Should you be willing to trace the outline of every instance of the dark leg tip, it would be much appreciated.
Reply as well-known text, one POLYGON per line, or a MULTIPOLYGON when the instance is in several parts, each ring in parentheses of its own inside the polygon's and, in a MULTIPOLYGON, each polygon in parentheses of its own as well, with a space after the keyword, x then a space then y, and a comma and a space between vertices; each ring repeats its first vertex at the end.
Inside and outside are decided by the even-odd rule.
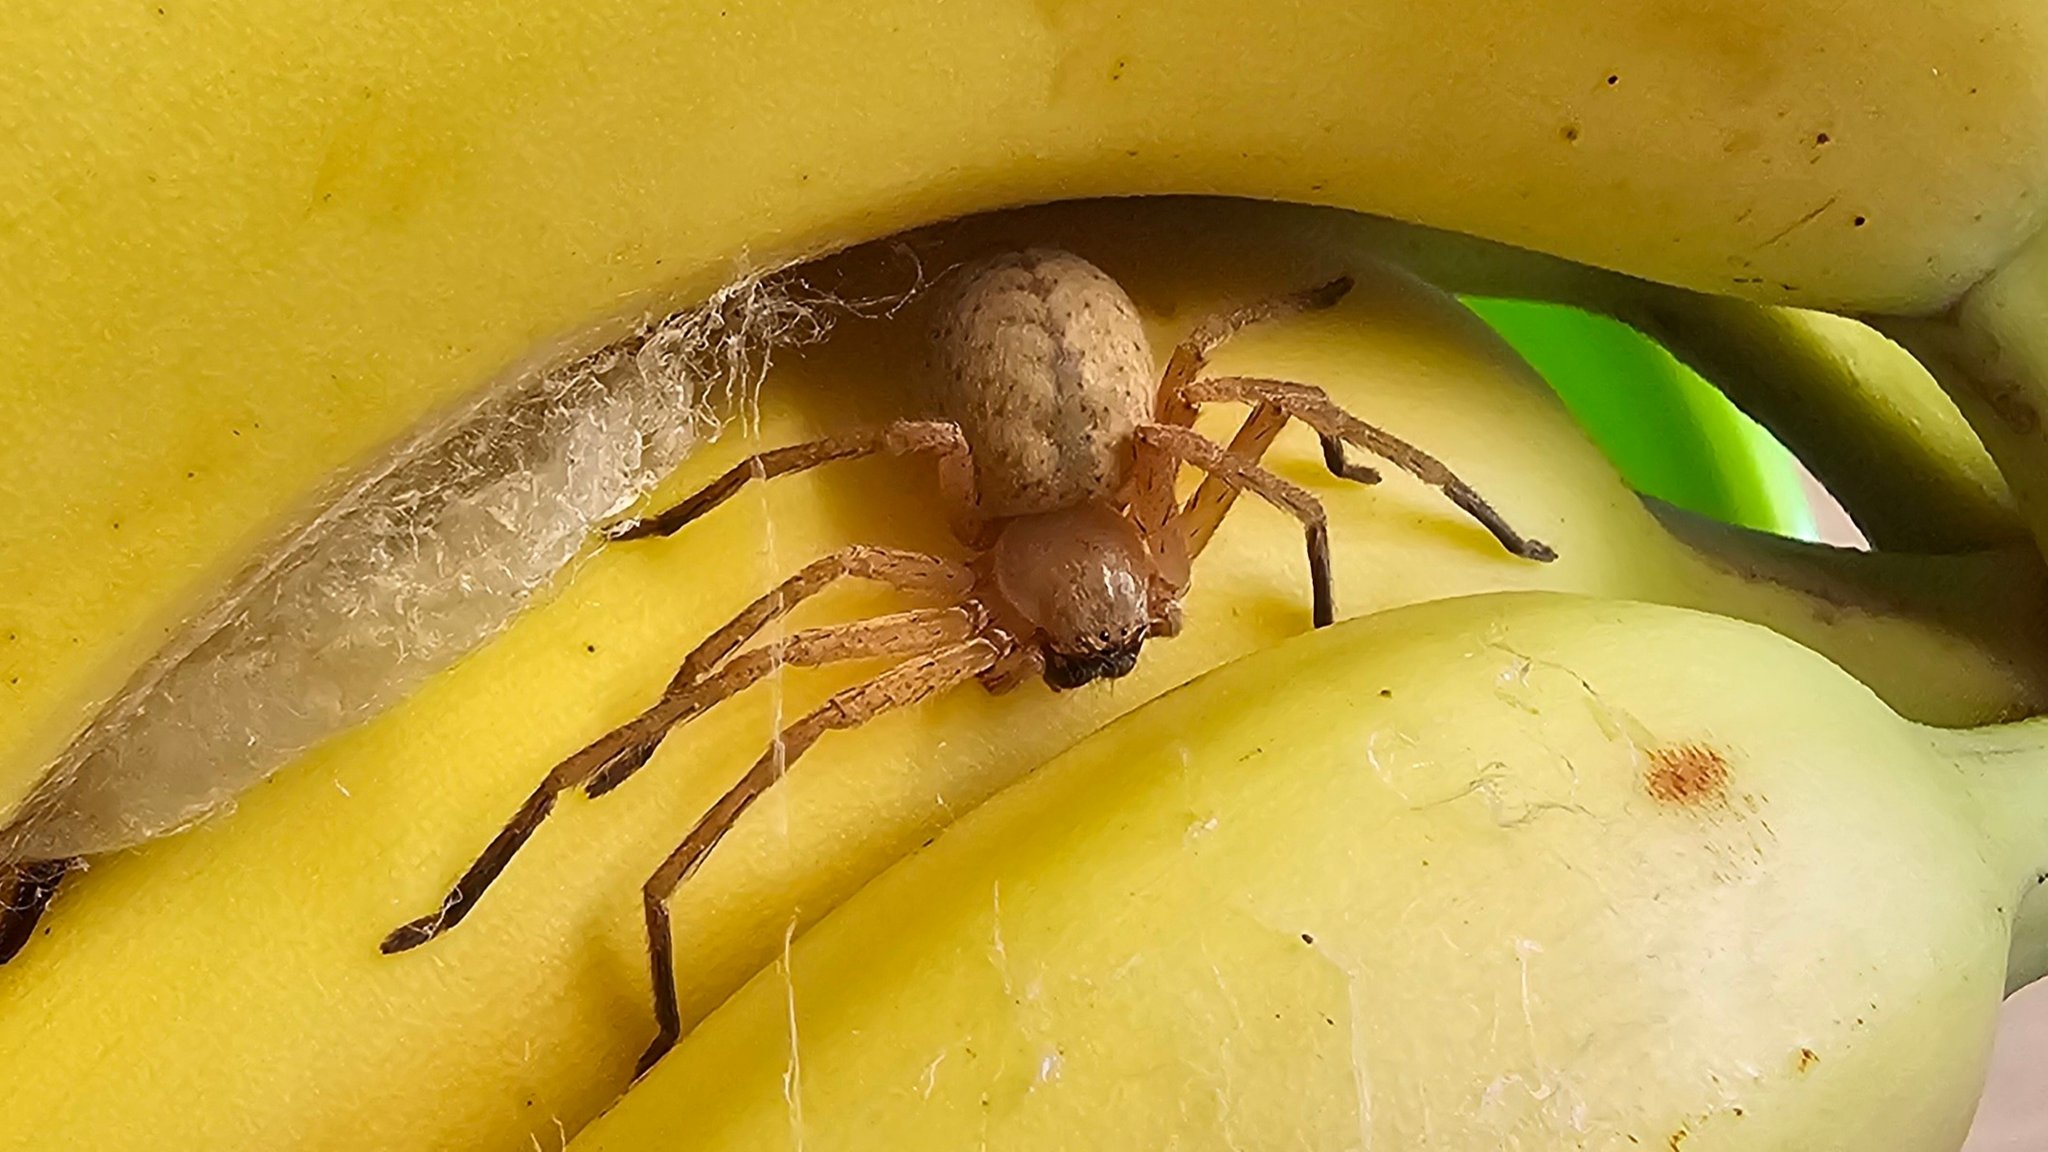
POLYGON ((1335 304, 1351 291, 1355 284, 1355 278, 1349 274, 1344 274, 1317 288, 1311 294, 1312 305, 1316 307, 1327 307, 1335 304))
POLYGON ((0 923, 0 966, 4 966, 15 958, 33 936, 33 922, 23 923, 13 920, 10 912, 7 923, 0 923))
POLYGON ((666 1035, 657 1037, 643 1053, 637 1061, 633 1078, 635 1084, 645 1077, 674 1046, 675 1039, 666 1035))
POLYGON ((607 542, 618 542, 641 538, 649 533, 648 521, 636 518, 617 522, 600 528, 600 534, 607 542))
POLYGON ((380 944, 379 949, 382 954, 391 955, 407 951, 425 944, 439 935, 442 929, 441 917, 437 914, 412 921, 392 931, 380 944))
POLYGON ((1534 561, 1548 563, 1557 559, 1557 552, 1545 543, 1531 539, 1525 541, 1519 553, 1522 557, 1534 561))

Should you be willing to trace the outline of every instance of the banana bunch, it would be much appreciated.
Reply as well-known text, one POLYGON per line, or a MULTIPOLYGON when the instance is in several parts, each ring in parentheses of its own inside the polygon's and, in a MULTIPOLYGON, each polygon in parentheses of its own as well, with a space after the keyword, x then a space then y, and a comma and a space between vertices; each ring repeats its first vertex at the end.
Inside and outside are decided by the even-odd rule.
MULTIPOLYGON (((735 701, 678 735, 616 800, 564 807, 471 920, 424 953, 385 959, 374 942, 433 901, 554 760, 647 702, 688 647, 794 566, 849 541, 938 547, 944 522, 914 461, 783 480, 669 542, 586 554, 553 586, 504 550, 543 507, 584 528, 645 490, 597 484, 572 508, 458 436, 480 382, 558 364, 711 297, 753 323, 755 273, 939 220, 1038 201, 1190 191, 1323 204, 1329 210, 1209 201, 1056 206, 933 228, 803 272, 855 307, 829 339, 737 379, 742 417, 713 443, 558 442, 563 481, 687 458, 654 498, 690 490, 750 451, 897 414, 920 347, 920 279, 994 246, 1055 242, 1088 254, 1128 287, 1162 348, 1210 311, 1350 270, 1360 283, 1341 307, 1245 337, 1216 369, 1308 381, 1446 460, 1562 555, 1549 567, 1513 564, 1424 489, 1330 481, 1311 437, 1284 436, 1272 459, 1331 509, 1342 615, 1517 588, 1603 598, 1463 601, 1268 653, 1134 718, 793 941, 946 824, 1109 720, 1306 625, 1298 533, 1282 519, 1240 512, 1199 564, 1185 630, 1111 693, 950 697, 833 740, 732 835, 676 905, 684 1017, 707 1022, 590 1143, 921 1140, 890 1126, 915 1113, 941 1148, 978 1129, 1069 1144, 1113 1121, 1138 1140, 1347 1143, 1576 1138, 1716 1145, 1952 1147, 1974 1095, 1986 1023, 2006 973, 2037 974, 2048 939, 2018 883, 2030 793, 1985 775, 2028 731, 1931 732, 2038 713, 2048 698, 2048 580, 2031 545, 2048 525, 2036 406, 2037 188, 2048 187, 2047 14, 2009 1, 1847 11, 1817 2, 1530 10, 1310 3, 1257 17, 1223 4, 474 4, 332 13, 246 0, 224 6, 28 9, 2 17, 17 60, 55 62, 2 85, 0 439, 13 475, 0 544, 8 707, 0 710, 0 844, 102 849, 0 981, 1 1148, 559 1146, 615 1099, 649 1027, 636 886, 791 712, 849 681, 820 672, 735 701), (1752 536, 1646 506, 1620 484, 1529 371, 1444 289, 1575 303, 1651 332, 1796 448, 1886 551, 1862 556, 1752 536), (450 535, 311 572, 282 563, 348 499, 389 491, 391 442, 450 465, 442 489, 503 499, 450 535), (360 646, 298 642, 354 678, 324 698, 277 661, 216 639, 248 618, 234 585, 361 623, 360 646), (1211 835, 1252 896, 1211 925, 1187 911, 1223 872, 1172 872, 1211 835), (1075 804, 1071 859, 1003 837, 1036 795, 1075 804), (356 594, 436 548, 457 575, 437 596, 356 594), (115 725, 93 725, 142 668, 202 673, 115 725), (1128 957, 1173 954, 1149 1004, 1091 997, 1128 957), (1258 796, 1223 751, 1264 740, 1292 781, 1258 796), (1009 1009, 928 977, 955 961, 997 973, 1009 1009), (992 894, 987 924, 932 878, 942 857, 992 894), (102 742, 105 775, 48 775, 83 730, 102 742), (1940 1105, 1903 1115, 1902 1075, 1939 1066, 1940 1105), (1898 715, 1789 642, 1676 609, 1751 620, 1830 658, 1898 715), (298 729, 271 745, 234 726, 257 702, 298 729), (1174 765, 1114 751, 1148 733, 1182 733, 1174 765), (1082 933, 1039 947, 1089 907, 1136 949, 1082 933), (1723 789, 1689 806, 1661 796, 1717 764, 1723 789), (1299 873, 1342 824, 1344 875, 1299 873), (1740 1003, 1696 1018, 1702 964, 1740 1003), (1126 765, 1097 798, 1076 790, 1089 760, 1126 765), (878 1089, 855 1062, 894 1060, 917 1073, 878 1089), (993 906, 1007 876, 1027 895, 1014 922, 993 906), (1842 319, 1780 304, 1862 315, 1919 358, 1842 319), (1229 685, 1287 682, 1263 711, 1229 685), (1442 842, 1429 878, 1397 851, 1442 842), (1666 745, 1704 753, 1652 779, 1666 745), (820 977, 851 946, 876 962, 820 977), (1083 834, 1127 810, 1129 836, 1083 834), (75 815, 71 841, 26 838, 75 815), (1671 946, 1643 969, 1643 933, 1671 946)), ((853 593, 818 607, 850 618, 884 602, 853 593)), ((811 322, 766 305, 776 336, 811 322)))

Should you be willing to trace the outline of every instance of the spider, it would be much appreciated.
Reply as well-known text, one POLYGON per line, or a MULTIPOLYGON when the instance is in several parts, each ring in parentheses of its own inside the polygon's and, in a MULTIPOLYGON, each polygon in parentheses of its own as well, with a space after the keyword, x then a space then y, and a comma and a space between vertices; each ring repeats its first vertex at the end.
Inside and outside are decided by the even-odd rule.
POLYGON ((1057 692, 1130 673, 1147 639, 1176 635, 1192 565, 1241 491, 1248 490, 1298 519, 1305 531, 1315 627, 1335 617, 1325 512, 1310 493, 1257 463, 1289 420, 1314 429, 1331 473, 1357 482, 1378 483, 1378 472, 1346 459, 1346 446, 1363 447, 1441 490, 1517 557, 1554 560, 1550 547, 1516 533, 1482 497, 1431 455, 1347 413, 1315 386, 1254 377, 1200 378, 1208 354, 1247 326, 1332 306, 1352 287, 1349 276, 1210 318, 1178 345, 1156 385, 1147 341, 1131 300, 1112 278, 1077 255, 1048 248, 1002 253, 962 268, 942 287, 932 335, 944 420, 904 420, 753 455, 692 496, 657 515, 615 523, 603 533, 612 542, 668 536, 708 513, 749 483, 862 456, 926 454, 935 459, 954 534, 973 554, 969 561, 869 545, 849 545, 809 564, 749 605, 687 656, 656 704, 555 766, 432 912, 392 931, 380 945, 386 955, 416 948, 459 924, 571 787, 602 797, 642 768, 670 731, 781 668, 885 657, 899 662, 789 724, 762 757, 703 815, 642 887, 657 1034, 635 1068, 641 1077, 681 1036, 668 902, 751 805, 827 732, 852 728, 973 680, 1000 694, 1036 675, 1057 692), (866 579, 939 604, 808 630, 741 652, 762 629, 835 581, 866 579), (1226 449, 1191 429, 1199 404, 1245 402, 1253 411, 1226 449), (1207 474, 1185 505, 1176 505, 1173 481, 1183 463, 1207 474))

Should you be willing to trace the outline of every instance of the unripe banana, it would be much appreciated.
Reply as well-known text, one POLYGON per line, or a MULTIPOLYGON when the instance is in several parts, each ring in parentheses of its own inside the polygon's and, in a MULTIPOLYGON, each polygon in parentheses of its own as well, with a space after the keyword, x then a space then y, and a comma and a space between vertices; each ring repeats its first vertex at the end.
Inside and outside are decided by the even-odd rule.
POLYGON ((646 1080, 570 1146, 576 1152, 694 1149, 1215 1148, 1558 1148, 1954 1152, 1981 1091, 2016 905, 2048 869, 2048 729, 2041 724, 1958 733, 1904 723, 1838 667, 1763 629, 1672 608, 1541 594, 1498 594, 1415 605, 1301 637, 1218 670, 1103 730, 972 814, 835 911, 708 1019, 646 1080))
MULTIPOLYGON (((551 763, 657 694, 681 653, 794 566, 849 541, 948 548, 923 461, 855 463, 766 485, 671 540, 605 548, 502 636, 382 718, 330 742, 198 829, 101 860, 58 898, 43 937, 0 973, 0 1078, 11 1085, 0 1148, 181 1146, 424 1149, 552 1144, 614 1100, 649 1032, 638 886, 698 813, 766 744, 777 709, 795 712, 848 678, 814 671, 733 701, 681 731, 629 786, 600 802, 567 801, 467 921, 429 948, 394 959, 375 952, 382 934, 430 907, 551 763)), ((1691 532, 1684 546, 1660 528, 1514 354, 1453 299, 1332 240, 1324 214, 1274 208, 1222 229, 1204 205, 1068 205, 965 223, 919 241, 926 268, 1025 240, 1082 251, 1128 287, 1163 348, 1209 311, 1350 269, 1361 281, 1339 309, 1248 334, 1219 355, 1215 371, 1281 375, 1326 386, 1344 404, 1437 453, 1562 555, 1554 565, 1517 564, 1434 493, 1396 477, 1369 488, 1330 480, 1313 437, 1291 431, 1270 457, 1282 474, 1312 489, 1331 511, 1339 609, 1346 617, 1446 595, 1530 586, 1710 607, 1762 620, 1832 654, 1919 718, 1962 724, 2048 704, 2040 601, 1969 615, 1984 598, 1957 571, 1996 572, 1998 557, 1932 562, 1762 547, 1752 535, 1691 532)), ((1296 524, 1264 508, 1237 511, 1197 565, 1184 633, 1148 647, 1136 675, 1102 691, 1053 697, 1035 686, 996 700, 969 689, 901 717, 828 738, 729 838, 675 904, 685 1018, 699 1019, 782 950, 792 920, 809 924, 952 818, 1106 721, 1209 668, 1307 630, 1307 588, 1296 524)), ((899 414, 921 348, 921 298, 894 316, 849 321, 825 344, 779 360, 748 419, 686 461, 663 493, 681 495, 751 451, 899 414)), ((883 247, 811 272, 814 281, 863 297, 903 285, 907 263, 883 247)), ((865 615, 898 600, 858 591, 819 605, 812 623, 865 615)), ((1236 414, 1218 410, 1201 426, 1226 435, 1236 414)))

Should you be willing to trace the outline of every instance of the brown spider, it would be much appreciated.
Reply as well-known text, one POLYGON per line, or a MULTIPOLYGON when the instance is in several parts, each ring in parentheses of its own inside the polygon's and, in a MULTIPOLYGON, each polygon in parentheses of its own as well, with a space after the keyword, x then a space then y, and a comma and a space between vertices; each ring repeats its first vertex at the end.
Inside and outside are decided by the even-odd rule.
POLYGON ((556 766, 432 912, 393 931, 380 946, 387 955, 417 947, 459 923, 570 787, 596 797, 613 790, 647 762, 668 732, 780 668, 886 656, 902 662, 795 721, 745 775, 706 812, 643 886, 658 1034, 637 1065, 641 1076, 681 1037, 668 902, 747 808, 828 730, 847 729, 975 679, 999 693, 1038 673, 1056 691, 1128 674, 1148 637, 1175 635, 1190 568, 1241 490, 1249 490, 1300 519, 1306 531, 1316 627, 1334 620, 1325 513, 1312 495, 1256 463, 1290 418, 1316 430, 1332 473, 1365 483, 1380 480, 1375 470, 1345 461, 1345 444, 1362 446, 1440 489, 1517 556, 1548 562, 1553 550, 1514 531, 1482 498, 1436 459, 1343 411, 1317 387, 1252 377, 1196 378, 1211 350, 1247 325, 1331 306, 1350 289, 1350 277, 1211 318, 1177 347, 1156 387, 1143 328, 1128 297, 1110 277, 1075 254, 1031 249, 987 259, 960 271, 943 292, 933 332, 946 421, 907 420, 754 455, 690 498, 656 516, 617 524, 604 533, 613 541, 668 535, 713 509, 748 483, 864 455, 932 453, 957 537, 975 553, 970 562, 880 547, 852 545, 813 562, 753 603, 690 654, 655 705, 556 766), (882 582, 904 592, 937 597, 945 604, 797 632, 777 642, 738 652, 761 628, 846 576, 882 582), (1191 429, 1198 404, 1243 401, 1254 408, 1227 450, 1191 429), (1183 462, 1208 474, 1184 506, 1176 507, 1172 484, 1183 462))

